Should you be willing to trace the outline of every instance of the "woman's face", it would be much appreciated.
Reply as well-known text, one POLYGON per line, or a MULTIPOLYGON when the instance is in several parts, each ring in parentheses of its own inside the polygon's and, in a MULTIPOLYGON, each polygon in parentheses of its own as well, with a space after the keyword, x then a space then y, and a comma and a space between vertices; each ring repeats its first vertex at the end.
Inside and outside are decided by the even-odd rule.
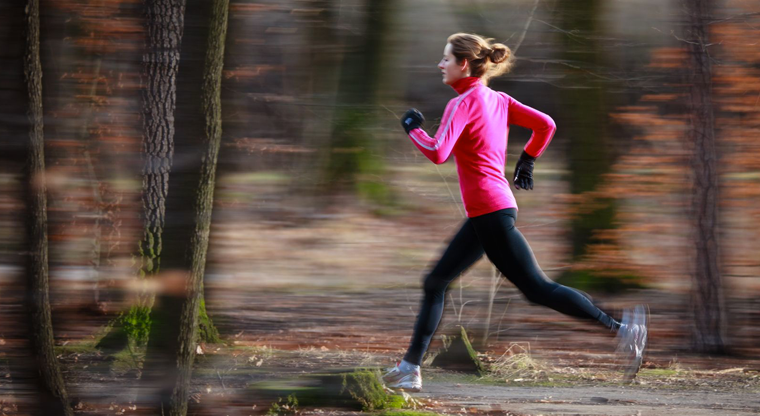
POLYGON ((469 63, 465 60, 458 64, 455 57, 452 53, 452 46, 449 42, 444 49, 443 56, 437 67, 442 70, 442 81, 444 84, 451 85, 460 79, 470 76, 469 63))

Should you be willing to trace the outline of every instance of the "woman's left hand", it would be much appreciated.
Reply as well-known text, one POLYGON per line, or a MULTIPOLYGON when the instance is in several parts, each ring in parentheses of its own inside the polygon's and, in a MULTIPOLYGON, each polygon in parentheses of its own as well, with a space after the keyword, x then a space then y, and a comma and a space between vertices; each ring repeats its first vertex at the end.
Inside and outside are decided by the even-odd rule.
POLYGON ((533 190, 533 169, 536 158, 523 151, 519 159, 516 164, 514 174, 514 178, 513 182, 515 187, 518 189, 533 190))

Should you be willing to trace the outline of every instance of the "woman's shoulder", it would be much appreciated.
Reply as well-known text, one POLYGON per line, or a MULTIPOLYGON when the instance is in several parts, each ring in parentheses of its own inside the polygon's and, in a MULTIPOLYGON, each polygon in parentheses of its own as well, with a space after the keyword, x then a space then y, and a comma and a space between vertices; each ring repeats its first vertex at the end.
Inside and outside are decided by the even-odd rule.
POLYGON ((504 105, 509 105, 513 101, 515 101, 515 99, 505 92, 497 90, 492 89, 489 87, 485 87, 484 90, 488 92, 485 94, 491 97, 495 97, 497 101, 501 102, 504 105))
POLYGON ((507 100, 513 100, 514 98, 505 92, 501 91, 498 91, 494 90, 498 95, 507 100))

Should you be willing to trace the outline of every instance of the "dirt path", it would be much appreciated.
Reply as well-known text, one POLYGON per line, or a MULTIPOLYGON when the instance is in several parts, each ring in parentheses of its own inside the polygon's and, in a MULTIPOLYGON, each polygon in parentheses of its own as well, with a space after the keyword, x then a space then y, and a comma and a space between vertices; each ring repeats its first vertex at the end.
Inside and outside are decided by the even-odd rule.
POLYGON ((441 381, 432 381, 425 384, 425 392, 418 395, 421 397, 444 402, 455 411, 458 406, 469 412, 506 411, 524 415, 601 415, 692 416, 724 416, 733 415, 740 416, 760 414, 760 398, 756 393, 729 391, 697 390, 655 389, 642 386, 594 387, 527 387, 478 385, 441 381))

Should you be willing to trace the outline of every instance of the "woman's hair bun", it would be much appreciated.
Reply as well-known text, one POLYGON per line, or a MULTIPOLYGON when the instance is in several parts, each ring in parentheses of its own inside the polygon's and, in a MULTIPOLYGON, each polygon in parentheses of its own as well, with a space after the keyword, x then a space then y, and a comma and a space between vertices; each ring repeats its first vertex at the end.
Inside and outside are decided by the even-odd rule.
POLYGON ((494 63, 497 64, 501 63, 507 60, 511 56, 511 51, 508 47, 500 43, 496 43, 492 45, 488 55, 490 60, 494 63))

